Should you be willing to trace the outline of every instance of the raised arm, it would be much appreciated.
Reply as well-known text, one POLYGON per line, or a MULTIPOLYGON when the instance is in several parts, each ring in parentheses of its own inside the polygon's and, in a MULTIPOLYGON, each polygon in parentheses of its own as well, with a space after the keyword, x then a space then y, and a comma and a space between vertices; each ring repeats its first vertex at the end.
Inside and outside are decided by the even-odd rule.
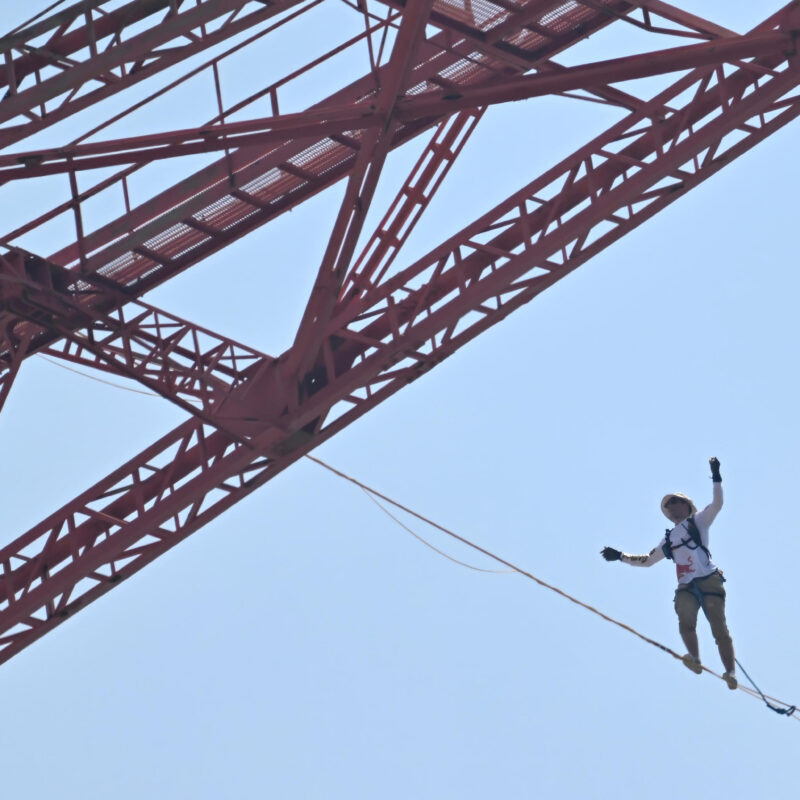
POLYGON ((712 457, 709 461, 713 481, 712 502, 695 516, 697 523, 707 529, 712 523, 723 506, 723 499, 722 480, 720 472, 720 462, 716 457, 712 457))

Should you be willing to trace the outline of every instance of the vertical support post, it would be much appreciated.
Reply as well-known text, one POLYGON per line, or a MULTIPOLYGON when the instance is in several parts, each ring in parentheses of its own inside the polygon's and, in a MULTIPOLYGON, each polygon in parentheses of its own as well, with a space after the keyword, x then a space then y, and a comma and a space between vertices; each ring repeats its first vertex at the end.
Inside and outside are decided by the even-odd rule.
MULTIPOLYGON (((87 258, 86 253, 83 224, 78 186, 76 172, 71 166, 69 173, 71 200, 75 222, 80 264, 82 271, 85 271, 87 258)), ((71 156, 69 161, 72 162, 71 156)))
MULTIPOLYGON (((226 115, 222 98, 221 85, 217 59, 212 62, 212 70, 214 78, 218 110, 218 118, 223 125, 225 124, 226 115)), ((235 176, 231 157, 230 148, 226 145, 224 150, 229 183, 232 188, 235 188, 235 176)))
POLYGON ((13 58, 11 54, 11 49, 5 51, 4 57, 6 72, 8 83, 8 89, 9 95, 14 96, 17 92, 16 73, 15 71, 13 58))
POLYGON ((123 191, 124 203, 125 203, 126 215, 129 215, 131 211, 131 207, 130 200, 128 183, 127 178, 127 174, 123 173, 121 179, 121 183, 123 191))

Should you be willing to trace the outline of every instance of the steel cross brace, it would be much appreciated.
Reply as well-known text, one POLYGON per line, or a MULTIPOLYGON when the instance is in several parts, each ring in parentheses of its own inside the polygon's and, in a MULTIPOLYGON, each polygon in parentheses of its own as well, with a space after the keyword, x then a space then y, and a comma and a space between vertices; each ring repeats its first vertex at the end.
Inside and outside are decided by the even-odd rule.
POLYGON ((197 0, 197 4, 178 10, 170 0, 134 0, 121 8, 94 16, 84 4, 79 4, 13 36, 0 40, 0 53, 5 65, 0 71, 0 87, 7 87, 7 94, 0 106, 0 147, 7 146, 81 110, 298 4, 301 0, 272 0, 267 5, 253 0, 197 0), (150 16, 164 10, 169 11, 164 18, 147 30, 123 41, 124 32, 150 16), (53 33, 43 48, 28 43, 53 29, 53 33), (87 18, 87 24, 75 31, 65 32, 81 15, 87 18), (205 27, 221 17, 226 17, 216 29, 207 32, 205 27), (79 89, 93 82, 101 85, 78 96, 79 89), (79 61, 70 56, 86 50, 90 55, 79 61), (47 67, 55 73, 43 79, 39 73, 47 67), (239 18, 244 7, 252 4, 253 11, 239 18), (33 86, 24 89, 23 84, 32 75, 34 80, 33 86), (24 123, 10 124, 21 115, 28 118, 24 123), (55 106, 47 108, 47 102, 55 102, 55 106), (97 47, 102 40, 105 49, 97 47))
POLYGON ((687 103, 664 118, 635 112, 413 265, 360 298, 343 301, 326 334, 321 374, 313 391, 301 391, 295 403, 245 445, 193 418, 0 551, 0 661, 6 660, 277 474, 293 461, 422 374, 623 235, 800 114, 800 73, 795 58, 744 65, 728 76, 720 69, 695 70, 657 97, 651 107, 661 110, 681 95, 692 94, 687 103))
MULTIPOLYGON (((263 426, 262 409, 247 405, 248 393, 261 382, 273 358, 126 295, 97 276, 82 280, 66 269, 31 254, 13 252, 0 256, 0 308, 8 313, 7 334, 10 341, 20 341, 20 354, 12 350, 6 372, 0 371, 0 380, 11 380, 23 358, 47 348, 47 353, 86 366, 97 367, 137 381, 208 423, 224 420, 229 433, 246 441, 252 428, 263 426)), ((270 388, 276 400, 281 394, 278 385, 270 388)))
POLYGON ((424 38, 426 25, 434 0, 408 0, 388 64, 374 101, 375 115, 384 122, 379 128, 374 128, 365 135, 349 177, 343 200, 308 302, 297 331, 287 368, 303 375, 315 361, 324 331, 337 301, 370 205, 398 123, 394 118, 395 106, 407 87, 417 59, 417 53, 424 38))
POLYGON ((382 220, 347 274, 339 299, 361 296, 369 289, 378 285, 392 263, 480 120, 486 109, 472 109, 451 116, 442 121, 382 220))

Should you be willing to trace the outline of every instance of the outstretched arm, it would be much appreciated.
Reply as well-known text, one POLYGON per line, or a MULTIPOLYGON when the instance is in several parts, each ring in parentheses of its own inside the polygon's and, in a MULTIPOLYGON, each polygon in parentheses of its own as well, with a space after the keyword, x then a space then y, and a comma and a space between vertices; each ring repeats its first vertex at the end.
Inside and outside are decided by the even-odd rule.
POLYGON ((633 566, 649 567, 661 560, 665 557, 663 551, 660 546, 655 548, 645 555, 637 555, 627 554, 610 547, 606 547, 600 552, 604 559, 608 561, 616 561, 618 560, 633 566))
POLYGON ((622 553, 620 560, 633 566, 649 567, 666 557, 665 556, 661 546, 655 548, 645 555, 634 555, 622 553))

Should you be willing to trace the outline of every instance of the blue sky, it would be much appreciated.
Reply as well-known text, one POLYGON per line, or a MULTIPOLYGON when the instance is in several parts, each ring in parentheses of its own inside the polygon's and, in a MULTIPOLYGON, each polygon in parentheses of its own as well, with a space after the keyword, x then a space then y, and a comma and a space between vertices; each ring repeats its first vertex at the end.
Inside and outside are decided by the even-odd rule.
MULTIPOLYGON (((464 569, 429 551, 379 511, 359 490, 304 460, 2 667, 5 703, 1 739, 8 797, 43 798, 475 798, 672 798, 678 795, 795 797, 792 763, 800 728, 706 674, 698 678, 663 653, 517 575, 486 575, 464 569)), ((682 653, 672 602, 674 575, 666 561, 644 571, 601 561, 602 545, 645 553, 664 533, 659 501, 666 491, 687 491, 700 506, 712 497, 707 460, 715 454, 721 461, 726 503, 712 529, 711 550, 728 577, 728 619, 739 659, 767 693, 800 703, 793 566, 798 558, 795 488, 798 442, 796 207, 798 123, 782 130, 318 449, 317 456, 682 653)), ((98 383, 38 357, 27 361, 0 418, 3 542, 11 540, 181 421, 183 413, 161 400, 98 383)), ((339 185, 148 295, 147 301, 275 355, 290 343, 343 191, 339 185)), ((615 112, 579 101, 538 99, 491 110, 399 260, 422 254, 618 119, 615 112)), ((63 197, 65 178, 0 188, 7 230, 63 197)), ((205 83, 138 121, 134 130, 147 132, 203 122, 214 98, 205 83)), ((781 6, 686 0, 683 7, 742 32, 781 6)), ((590 39, 567 63, 668 46, 672 41, 609 32, 590 39)), ((374 205, 381 214, 419 151, 417 144, 392 155, 374 205)), ((306 46, 354 13, 331 1, 300 27, 306 46)), ((414 521, 414 530, 458 558, 487 568, 494 565, 414 521)), ((140 180, 138 198, 191 167, 168 164, 140 180)), ((55 251, 69 232, 56 228, 23 244, 46 254, 55 251)), ((90 126, 87 117, 37 139, 56 145, 90 126)), ((700 620, 700 646, 706 664, 720 670, 710 631, 700 620)), ((224 83, 234 96, 249 66, 243 61, 224 83)), ((270 50, 263 70, 276 75, 289 67, 270 50)), ((19 12, 0 8, 0 30, 16 26, 19 12)))

